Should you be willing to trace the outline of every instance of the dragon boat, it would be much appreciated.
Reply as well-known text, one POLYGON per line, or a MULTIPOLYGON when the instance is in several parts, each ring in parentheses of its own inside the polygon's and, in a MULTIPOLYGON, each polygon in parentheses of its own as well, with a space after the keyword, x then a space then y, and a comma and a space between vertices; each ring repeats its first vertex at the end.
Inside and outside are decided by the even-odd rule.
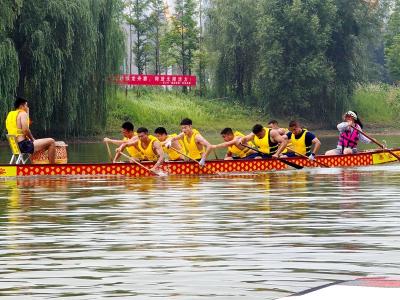
MULTIPOLYGON (((285 170, 291 169, 293 165, 298 169, 302 168, 337 167, 341 168, 376 165, 398 161, 395 156, 400 155, 400 148, 395 148, 391 149, 370 150, 353 154, 328 156, 322 155, 316 156, 316 160, 312 161, 303 157, 296 157, 281 159, 274 159, 228 160, 209 160, 203 168, 196 161, 186 161, 166 162, 162 165, 162 169, 165 174, 172 175, 213 175, 218 174, 264 172, 285 170)), ((158 176, 148 170, 155 164, 152 162, 143 162, 139 164, 132 162, 127 163, 71 163, 49 164, 24 164, 0 165, 0 178, 11 177, 52 176, 98 176, 111 175, 118 176, 139 177, 158 176)))

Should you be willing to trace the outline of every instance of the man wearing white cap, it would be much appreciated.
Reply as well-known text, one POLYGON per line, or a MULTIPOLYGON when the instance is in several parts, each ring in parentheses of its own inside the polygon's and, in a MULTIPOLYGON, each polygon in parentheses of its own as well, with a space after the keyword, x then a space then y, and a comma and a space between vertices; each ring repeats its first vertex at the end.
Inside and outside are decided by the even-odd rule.
POLYGON ((331 155, 350 154, 357 153, 357 147, 358 141, 365 143, 370 143, 370 140, 360 133, 359 131, 362 131, 363 126, 356 112, 352 111, 347 111, 344 116, 344 122, 338 123, 337 127, 340 133, 339 137, 339 141, 336 149, 330 150, 325 153, 325 155, 331 155), (353 125, 357 129, 352 128, 353 125))

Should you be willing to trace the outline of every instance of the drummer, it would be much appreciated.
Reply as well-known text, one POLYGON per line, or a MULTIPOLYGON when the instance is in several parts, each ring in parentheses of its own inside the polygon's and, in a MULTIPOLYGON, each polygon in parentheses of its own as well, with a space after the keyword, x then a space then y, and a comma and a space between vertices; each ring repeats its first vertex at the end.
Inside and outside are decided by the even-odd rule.
POLYGON ((22 97, 17 96, 14 105, 14 110, 9 112, 6 119, 6 127, 8 134, 16 136, 19 148, 22 153, 27 153, 32 154, 39 151, 44 150, 42 151, 48 150, 48 156, 50 164, 54 164, 55 162, 56 152, 55 141, 53 138, 49 138, 35 139, 32 134, 29 128, 29 111, 28 100, 22 97))

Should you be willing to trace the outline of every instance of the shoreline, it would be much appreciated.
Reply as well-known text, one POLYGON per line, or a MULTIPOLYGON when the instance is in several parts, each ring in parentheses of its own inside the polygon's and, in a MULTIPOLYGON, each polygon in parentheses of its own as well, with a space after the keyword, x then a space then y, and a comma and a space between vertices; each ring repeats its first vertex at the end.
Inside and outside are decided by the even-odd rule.
MULTIPOLYGON (((92 137, 84 137, 72 139, 62 139, 54 138, 58 141, 63 141, 68 144, 93 144, 102 142, 103 138, 107 136, 117 138, 119 137, 119 132, 116 132, 114 137, 114 134, 109 134, 99 135, 92 137)), ((371 135, 388 136, 400 136, 400 128, 390 128, 386 127, 384 128, 368 128, 365 130, 367 134, 371 135)), ((337 137, 339 134, 337 130, 329 129, 311 129, 310 131, 314 133, 319 137, 337 137)), ((211 135, 220 134, 215 130, 210 129, 206 130, 201 130, 204 132, 204 136, 207 137, 207 134, 213 134, 211 135)), ((0 146, 8 145, 8 142, 5 140, 0 141, 0 146)))

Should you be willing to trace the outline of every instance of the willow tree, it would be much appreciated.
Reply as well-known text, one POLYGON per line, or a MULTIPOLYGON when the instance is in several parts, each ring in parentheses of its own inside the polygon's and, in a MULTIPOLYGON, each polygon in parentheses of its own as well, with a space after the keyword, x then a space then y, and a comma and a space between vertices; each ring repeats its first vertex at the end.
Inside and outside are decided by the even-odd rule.
POLYGON ((257 42, 256 38, 258 13, 257 12, 257 1, 251 0, 213 0, 208 11, 207 38, 207 44, 211 52, 215 57, 210 59, 215 61, 209 65, 214 65, 214 77, 213 79, 218 96, 232 96, 242 100, 253 95, 253 83, 256 72, 257 54, 257 42))
MULTIPOLYGON (((35 0, 25 0, 16 14, 16 18, 10 30, 10 38, 14 44, 15 51, 18 55, 18 71, 14 81, 19 95, 23 95, 30 99, 30 104, 34 130, 44 134, 82 135, 92 133, 100 129, 105 125, 106 107, 106 82, 109 76, 117 70, 123 50, 123 42, 122 33, 118 25, 122 7, 119 0, 63 0, 57 1, 35 0)), ((13 101, 9 97, 9 103, 13 101)))
POLYGON ((19 77, 18 68, 19 65, 18 56, 12 36, 12 32, 13 24, 19 13, 22 1, 16 1, 12 2, 4 0, 0 0, 1 13, 0 24, 0 122, 1 120, 0 129, 0 133, 2 137, 4 133, 4 121, 7 113, 12 105, 8 99, 13 98, 13 96, 17 87, 19 77))

